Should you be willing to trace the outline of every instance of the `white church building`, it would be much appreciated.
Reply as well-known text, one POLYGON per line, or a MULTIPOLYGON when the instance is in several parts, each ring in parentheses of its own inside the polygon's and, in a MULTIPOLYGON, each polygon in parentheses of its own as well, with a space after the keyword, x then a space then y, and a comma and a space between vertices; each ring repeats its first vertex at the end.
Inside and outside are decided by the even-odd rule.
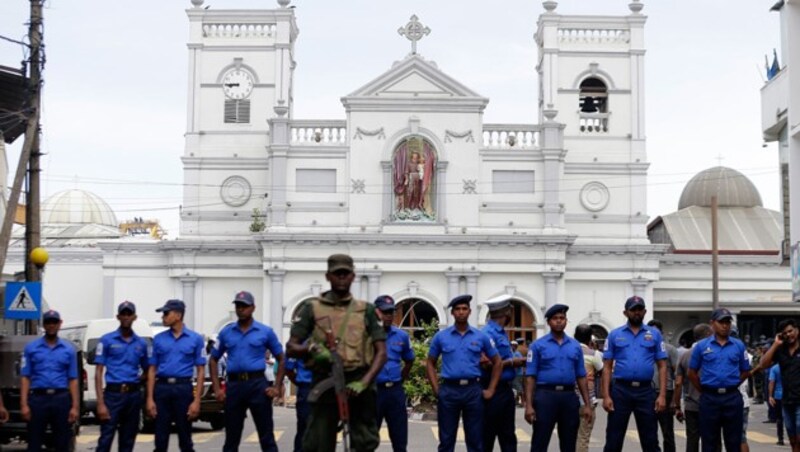
MULTIPOLYGON (((539 48, 532 81, 539 80, 538 124, 485 124, 482 116, 490 100, 415 50, 427 33, 423 18, 412 17, 401 33, 410 40, 412 50, 341 97, 344 119, 304 120, 293 115, 294 88, 295 44, 299 34, 294 11, 285 0, 274 10, 219 10, 202 8, 203 0, 195 0, 187 13, 190 27, 187 119, 183 157, 184 191, 178 240, 98 240, 92 257, 101 293, 79 306, 59 299, 59 289, 49 288, 48 302, 69 317, 111 317, 118 302, 133 299, 144 317, 170 297, 186 301, 188 325, 210 335, 234 318, 231 297, 241 289, 257 295, 257 317, 287 337, 294 311, 305 300, 328 289, 324 276, 327 255, 346 252, 355 258, 357 278, 351 291, 368 301, 386 293, 398 300, 403 325, 413 331, 424 321, 452 322, 446 307, 451 297, 466 293, 480 301, 505 293, 513 295, 516 316, 511 335, 533 339, 545 331, 543 312, 554 303, 570 304, 570 324, 591 323, 600 336, 623 322, 623 301, 634 293, 648 300, 650 315, 666 309, 668 335, 675 338, 710 311, 708 260, 699 259, 684 271, 670 240, 650 240, 646 194, 648 168, 644 100, 645 17, 637 0, 620 16, 560 16, 556 1, 545 1, 532 45, 539 48), (670 277, 667 284, 659 283, 665 264, 670 277), (680 316, 689 304, 697 317, 680 316)), ((751 302, 789 300, 789 271, 756 252, 765 282, 741 295, 751 302)), ((471 324, 483 325, 488 310, 474 302, 471 324)), ((59 250, 52 250, 48 272, 58 273, 59 250)))

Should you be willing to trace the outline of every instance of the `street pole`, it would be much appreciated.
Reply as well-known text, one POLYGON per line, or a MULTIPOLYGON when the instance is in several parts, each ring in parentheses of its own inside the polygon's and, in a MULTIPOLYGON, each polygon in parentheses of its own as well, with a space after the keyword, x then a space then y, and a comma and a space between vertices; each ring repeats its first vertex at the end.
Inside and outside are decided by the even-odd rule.
POLYGON ((712 233, 711 237, 712 243, 712 309, 719 309, 719 262, 718 235, 718 201, 717 196, 711 196, 711 223, 712 233))

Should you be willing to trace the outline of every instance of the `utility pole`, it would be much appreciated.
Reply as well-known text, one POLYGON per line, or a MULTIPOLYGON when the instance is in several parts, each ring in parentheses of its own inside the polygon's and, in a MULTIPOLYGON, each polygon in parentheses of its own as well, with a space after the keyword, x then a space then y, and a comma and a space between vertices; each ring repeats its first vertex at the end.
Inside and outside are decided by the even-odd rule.
POLYGON ((712 309, 719 309, 719 257, 718 234, 718 199, 716 195, 711 197, 711 223, 712 233, 711 237, 712 243, 712 309))

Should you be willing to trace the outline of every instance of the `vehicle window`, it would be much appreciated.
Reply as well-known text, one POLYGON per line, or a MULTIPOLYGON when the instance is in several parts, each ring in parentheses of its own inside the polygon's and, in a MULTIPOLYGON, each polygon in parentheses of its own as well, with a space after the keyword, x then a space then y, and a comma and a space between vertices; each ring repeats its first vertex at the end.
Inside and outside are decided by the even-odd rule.
POLYGON ((88 339, 87 345, 86 356, 86 362, 91 365, 95 365, 96 351, 97 345, 101 339, 99 338, 88 339))

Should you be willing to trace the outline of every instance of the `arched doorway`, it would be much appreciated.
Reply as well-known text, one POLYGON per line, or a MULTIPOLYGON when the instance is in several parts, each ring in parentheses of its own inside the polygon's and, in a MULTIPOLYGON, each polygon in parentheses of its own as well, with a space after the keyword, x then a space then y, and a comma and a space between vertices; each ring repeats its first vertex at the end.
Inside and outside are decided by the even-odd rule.
POLYGON ((394 324, 407 332, 412 337, 419 338, 423 335, 423 324, 428 324, 435 320, 441 323, 435 308, 427 301, 419 298, 408 298, 397 303, 394 319, 394 324))
POLYGON ((513 317, 511 323, 505 328, 508 334, 510 340, 520 339, 524 339, 526 345, 537 339, 536 323, 536 319, 532 310, 523 302, 516 300, 512 300, 513 312, 513 317))
POLYGON ((591 327, 593 340, 597 350, 603 350, 605 346, 605 343, 608 336, 608 330, 604 327, 600 325, 596 324, 591 324, 590 327, 591 327))

